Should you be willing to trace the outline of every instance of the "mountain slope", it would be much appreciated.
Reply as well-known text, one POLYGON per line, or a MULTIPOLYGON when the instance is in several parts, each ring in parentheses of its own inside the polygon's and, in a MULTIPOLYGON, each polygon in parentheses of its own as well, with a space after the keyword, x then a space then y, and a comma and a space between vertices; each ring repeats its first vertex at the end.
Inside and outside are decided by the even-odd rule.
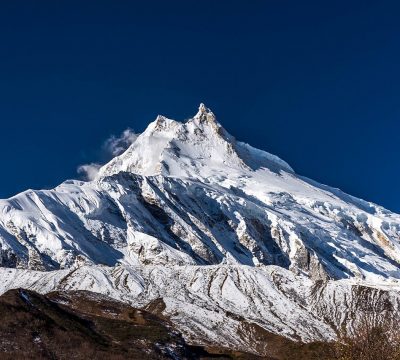
MULTIPOLYGON (((53 293, 43 296, 31 291, 19 289, 9 291, 0 297, 0 313, 2 320, 0 327, 0 355, 2 359, 85 359, 89 358, 102 359, 180 359, 195 360, 214 358, 213 354, 202 348, 187 345, 180 334, 166 318, 157 316, 147 311, 133 308, 125 304, 95 293, 83 292, 53 293)), ((218 349, 220 359, 256 359, 256 357, 244 353, 232 355, 227 349, 218 349)))
MULTIPOLYGON (((395 304, 400 273, 400 216, 371 203, 353 197, 300 176, 287 164, 277 157, 238 141, 219 124, 211 111, 201 104, 197 114, 183 124, 159 115, 125 152, 102 167, 96 179, 90 182, 68 181, 52 190, 34 191, 30 190, 0 202, 0 264, 5 268, 17 268, 26 270, 2 270, 5 280, 1 291, 14 287, 30 287, 40 292, 70 288, 101 292, 137 305, 144 306, 152 301, 156 292, 167 304, 166 311, 176 311, 178 315, 172 317, 188 337, 200 336, 206 343, 217 336, 221 339, 229 338, 233 347, 243 348, 253 341, 238 331, 237 316, 246 323, 254 323, 270 331, 305 340, 334 338, 336 327, 347 321, 335 315, 334 307, 353 298, 354 285, 381 289, 395 304), (225 333, 219 333, 213 320, 220 308, 219 324, 227 324, 225 333), (276 282, 273 274, 279 274, 279 279, 290 279, 297 286, 281 288, 283 280, 276 282), (324 292, 314 304, 311 300, 322 282, 324 292), (173 284, 171 293, 163 286, 164 282, 173 284), (285 319, 287 309, 293 310, 293 317, 285 319), (202 313, 206 304, 212 304, 210 312, 202 313), (204 330, 194 323, 206 325, 204 330), (321 310, 326 318, 319 319, 321 310)), ((349 303, 344 313, 355 312, 349 303)))

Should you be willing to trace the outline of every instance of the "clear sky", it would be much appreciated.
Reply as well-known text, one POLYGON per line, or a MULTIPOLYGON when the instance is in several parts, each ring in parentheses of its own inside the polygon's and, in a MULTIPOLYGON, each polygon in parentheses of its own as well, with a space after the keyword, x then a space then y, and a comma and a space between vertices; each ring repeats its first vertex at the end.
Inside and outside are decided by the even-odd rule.
POLYGON ((8 197, 27 188, 46 188, 54 186, 68 178, 77 178, 76 169, 80 164, 102 160, 101 144, 112 134, 118 134, 129 127, 140 133, 159 113, 182 121, 196 112, 199 103, 203 102, 214 111, 222 125, 237 138, 282 157, 299 173, 357 196, 400 212, 400 172, 398 164, 400 129, 400 4, 396 1, 318 1, 250 0, 88 1, 24 1, 0 1, 0 198, 8 197))

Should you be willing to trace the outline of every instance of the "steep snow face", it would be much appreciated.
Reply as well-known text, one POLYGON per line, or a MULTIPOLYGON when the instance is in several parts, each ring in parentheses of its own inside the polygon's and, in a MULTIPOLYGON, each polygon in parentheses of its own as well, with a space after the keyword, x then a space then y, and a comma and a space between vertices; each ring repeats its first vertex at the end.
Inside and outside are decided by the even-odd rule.
POLYGON ((68 181, 52 190, 28 191, 7 200, 0 200, 0 237, 2 266, 46 270, 74 267, 85 264, 114 266, 118 264, 139 265, 157 264, 178 265, 242 264, 251 266, 276 265, 315 279, 335 279, 355 277, 373 281, 389 280, 396 281, 400 278, 400 216, 374 205, 296 175, 289 165, 277 157, 237 141, 222 128, 211 111, 202 104, 198 113, 185 124, 159 116, 137 139, 126 152, 115 158, 101 169, 96 180, 90 182, 68 181))

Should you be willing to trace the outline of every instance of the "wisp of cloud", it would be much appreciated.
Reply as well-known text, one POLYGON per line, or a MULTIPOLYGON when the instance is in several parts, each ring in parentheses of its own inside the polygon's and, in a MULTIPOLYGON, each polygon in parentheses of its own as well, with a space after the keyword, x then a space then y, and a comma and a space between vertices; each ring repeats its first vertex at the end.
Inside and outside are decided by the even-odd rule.
POLYGON ((104 163, 116 156, 121 154, 131 145, 132 145, 137 138, 138 134, 135 133, 132 129, 128 128, 122 132, 120 136, 113 135, 104 142, 102 146, 102 149, 105 155, 105 162, 103 163, 92 163, 80 165, 77 169, 78 174, 80 174, 84 180, 90 181, 95 179, 97 175, 99 170, 104 163))

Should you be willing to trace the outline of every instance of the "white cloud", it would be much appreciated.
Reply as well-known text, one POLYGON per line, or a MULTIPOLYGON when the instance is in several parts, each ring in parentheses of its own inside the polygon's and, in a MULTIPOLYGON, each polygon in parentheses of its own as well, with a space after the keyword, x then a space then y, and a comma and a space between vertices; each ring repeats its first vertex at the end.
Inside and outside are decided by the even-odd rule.
POLYGON ((92 163, 88 164, 80 165, 77 169, 78 174, 81 174, 85 180, 89 180, 90 181, 96 178, 98 172, 101 166, 100 164, 96 163, 92 163))
POLYGON ((107 152, 113 157, 120 155, 123 152, 135 141, 138 135, 131 129, 129 128, 125 130, 124 130, 121 135, 117 137, 113 135, 108 139, 105 142, 103 146, 106 151, 107 152))
POLYGON ((77 169, 78 174, 79 174, 86 180, 90 181, 95 179, 102 164, 119 155, 125 151, 136 139, 138 135, 132 129, 128 128, 129 129, 124 130, 119 137, 113 135, 109 138, 103 143, 102 150, 104 154, 105 161, 101 164, 102 163, 92 163, 80 165, 77 169))

